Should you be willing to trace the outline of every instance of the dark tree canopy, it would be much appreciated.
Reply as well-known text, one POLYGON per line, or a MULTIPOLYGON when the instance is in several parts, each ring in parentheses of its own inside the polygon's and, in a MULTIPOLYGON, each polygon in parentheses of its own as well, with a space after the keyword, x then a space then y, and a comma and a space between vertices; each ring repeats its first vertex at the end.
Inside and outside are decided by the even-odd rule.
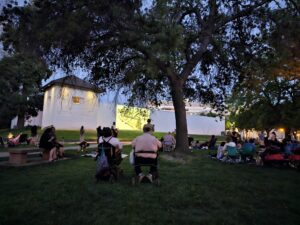
MULTIPOLYGON (((39 56, 49 65, 61 67, 67 70, 75 66, 80 66, 86 68, 90 75, 91 80, 103 88, 123 88, 124 92, 130 94, 132 103, 150 102, 158 105, 162 99, 168 98, 172 99, 175 110, 178 149, 187 149, 188 144, 185 105, 185 100, 198 101, 211 104, 217 109, 221 111, 225 109, 224 100, 229 89, 240 76, 239 70, 244 67, 257 52, 265 49, 262 32, 268 30, 273 21, 269 16, 273 11, 282 5, 276 5, 277 1, 267 0, 250 1, 246 0, 193 0, 183 1, 161 0, 152 1, 152 6, 144 10, 142 1, 136 0, 80 0, 76 1, 66 0, 34 0, 32 4, 25 7, 12 7, 5 9, 2 18, 4 26, 4 34, 2 38, 6 49, 12 51, 23 51, 39 56)), ((288 1, 281 7, 293 10, 298 6, 292 1, 288 1)))
POLYGON ((42 109, 43 105, 43 95, 41 91, 42 79, 46 78, 49 74, 48 71, 44 65, 40 64, 40 62, 28 57, 25 57, 20 55, 16 55, 12 57, 4 57, 0 62, 0 105, 1 105, 0 109, 1 127, 7 127, 12 119, 18 115, 20 123, 17 124, 20 126, 24 126, 24 116, 36 116, 38 111, 42 109))
POLYGON ((235 86, 232 98, 232 107, 237 126, 246 129, 254 128, 262 130, 269 130, 275 127, 283 127, 287 130, 296 129, 300 129, 300 121, 299 119, 300 111, 300 40, 299 36, 300 30, 299 13, 292 13, 283 17, 279 10, 271 15, 276 20, 276 25, 270 27, 271 32, 264 33, 264 37, 268 42, 269 50, 264 53, 259 54, 248 63, 244 71, 247 75, 245 79, 235 86))

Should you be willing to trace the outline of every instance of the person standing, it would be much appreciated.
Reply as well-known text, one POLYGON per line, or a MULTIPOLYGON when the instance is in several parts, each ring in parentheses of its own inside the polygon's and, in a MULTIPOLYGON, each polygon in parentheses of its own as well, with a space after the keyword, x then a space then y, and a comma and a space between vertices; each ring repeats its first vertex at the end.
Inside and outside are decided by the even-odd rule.
POLYGON ((155 131, 154 126, 154 124, 151 124, 151 119, 148 119, 147 122, 148 123, 144 125, 143 129, 144 131, 144 128, 149 127, 150 129, 151 134, 155 131))
POLYGON ((111 127, 111 129, 113 137, 116 137, 117 139, 118 135, 118 129, 116 128, 116 124, 114 121, 111 127))
POLYGON ((80 131, 80 142, 81 144, 84 140, 85 139, 84 136, 85 133, 84 126, 81 126, 80 131))
POLYGON ((99 144, 99 138, 103 136, 103 131, 101 126, 98 126, 96 130, 97 130, 97 144, 99 144))

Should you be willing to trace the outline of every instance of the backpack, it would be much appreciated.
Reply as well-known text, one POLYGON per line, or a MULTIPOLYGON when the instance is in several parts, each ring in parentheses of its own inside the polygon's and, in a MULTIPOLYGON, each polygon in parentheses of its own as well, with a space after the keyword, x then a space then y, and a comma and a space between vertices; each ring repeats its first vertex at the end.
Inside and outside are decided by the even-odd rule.
POLYGON ((109 143, 112 137, 107 141, 104 140, 104 138, 102 143, 99 143, 98 148, 98 155, 101 156, 102 152, 104 153, 107 158, 108 163, 110 164, 112 163, 112 159, 116 158, 115 157, 115 147, 110 143, 109 143))

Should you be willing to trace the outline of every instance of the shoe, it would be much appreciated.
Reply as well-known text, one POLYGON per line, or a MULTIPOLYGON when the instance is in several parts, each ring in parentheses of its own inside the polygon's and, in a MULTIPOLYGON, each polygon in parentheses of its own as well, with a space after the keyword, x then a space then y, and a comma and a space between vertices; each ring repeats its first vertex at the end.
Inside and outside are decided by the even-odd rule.
POLYGON ((153 178, 152 173, 151 175, 150 173, 146 176, 151 183, 153 182, 153 178))

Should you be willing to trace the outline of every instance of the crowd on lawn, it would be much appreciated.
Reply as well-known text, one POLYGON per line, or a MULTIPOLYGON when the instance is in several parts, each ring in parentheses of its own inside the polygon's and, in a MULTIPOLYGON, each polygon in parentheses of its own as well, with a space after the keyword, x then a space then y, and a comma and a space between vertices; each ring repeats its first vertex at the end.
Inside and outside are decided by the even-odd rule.
MULTIPOLYGON (((259 158, 262 162, 266 162, 268 159, 280 161, 292 160, 300 162, 300 145, 298 141, 294 139, 292 135, 288 135, 281 141, 277 140, 277 136, 274 131, 267 135, 263 132, 259 134, 257 139, 252 138, 243 140, 238 132, 234 131, 226 135, 225 142, 221 142, 217 147, 217 138, 213 135, 206 141, 201 143, 188 136, 189 145, 191 150, 198 150, 202 149, 217 150, 216 154, 211 154, 212 157, 223 162, 253 162, 259 158)), ((174 151, 176 143, 175 137, 176 129, 173 133, 169 132, 159 140, 152 135, 155 129, 149 118, 143 128, 144 133, 136 138, 132 142, 132 147, 134 150, 132 155, 136 174, 140 181, 145 177, 142 172, 140 165, 150 165, 150 170, 147 177, 150 181, 157 176, 157 156, 158 151, 174 151)), ((54 126, 46 127, 38 142, 37 127, 33 126, 31 129, 31 134, 29 138, 27 135, 21 134, 15 137, 11 135, 7 140, 8 146, 15 146, 22 142, 29 144, 37 145, 49 154, 49 162, 64 157, 64 145, 57 140, 54 126)), ((112 167, 117 168, 122 160, 122 145, 118 138, 119 131, 116 127, 116 123, 114 121, 111 127, 97 127, 98 158, 106 157, 106 164, 108 168, 112 167), (102 152, 101 148, 105 149, 102 152)), ((80 150, 85 152, 89 144, 85 139, 85 130, 83 125, 79 130, 80 150)), ((96 176, 97 180, 101 179, 103 170, 99 166, 98 171, 96 176)), ((111 170, 104 170, 109 174, 115 177, 117 172, 111 174, 111 170)), ((0 144, 4 147, 4 141, 0 136, 0 144)), ((98 164, 104 164, 99 162, 98 164)))
POLYGON ((260 163, 265 163, 268 161, 275 161, 282 162, 286 161, 293 160, 299 161, 300 149, 300 145, 298 141, 294 139, 292 135, 287 135, 281 142, 277 138, 276 131, 272 131, 267 137, 262 131, 259 135, 258 139, 251 138, 248 140, 241 140, 240 136, 237 132, 233 132, 226 137, 225 141, 220 144, 217 149, 217 153, 211 156, 223 162, 252 162, 255 160, 260 163))

